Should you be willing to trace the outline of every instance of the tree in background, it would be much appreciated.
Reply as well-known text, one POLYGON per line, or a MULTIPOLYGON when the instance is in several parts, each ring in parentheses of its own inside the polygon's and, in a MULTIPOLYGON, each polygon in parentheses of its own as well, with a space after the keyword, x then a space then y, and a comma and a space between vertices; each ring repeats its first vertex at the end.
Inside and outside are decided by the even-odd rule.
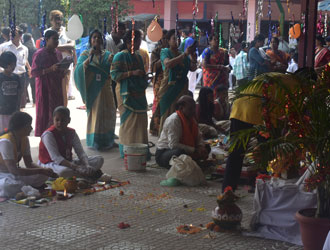
MULTIPOLYGON (((41 18, 45 11, 47 12, 46 22, 49 27, 49 13, 51 10, 58 9, 64 13, 65 18, 67 15, 67 0, 41 0, 41 10, 39 10, 40 0, 11 0, 13 6, 15 4, 16 18, 16 24, 23 23, 27 23, 31 25, 36 25, 40 26, 42 18, 41 18)), ((70 12, 69 17, 73 14, 81 15, 83 19, 83 24, 87 32, 88 30, 95 28, 103 28, 103 20, 105 16, 107 19, 108 32, 111 28, 111 10, 110 10, 112 1, 104 0, 70 0, 70 12)), ((130 0, 118 0, 118 13, 119 17, 130 15, 134 7, 130 4, 130 0)), ((2 19, 1 22, 1 26, 8 26, 9 2, 8 0, 0 0, 0 15, 2 19)))
MULTIPOLYGON (((111 4, 115 2, 112 1, 98 0, 99 1, 91 0, 71 0, 71 12, 77 14, 81 14, 83 18, 84 27, 90 29, 96 28, 103 29, 103 21, 105 16, 107 19, 107 23, 108 31, 112 30, 111 29, 111 23, 112 19, 111 14, 111 4)), ((130 3, 130 0, 119 0, 118 3, 118 13, 119 19, 124 16, 128 15, 133 12, 133 7, 130 3)), ((66 2, 66 0, 62 0, 62 2, 66 2)))

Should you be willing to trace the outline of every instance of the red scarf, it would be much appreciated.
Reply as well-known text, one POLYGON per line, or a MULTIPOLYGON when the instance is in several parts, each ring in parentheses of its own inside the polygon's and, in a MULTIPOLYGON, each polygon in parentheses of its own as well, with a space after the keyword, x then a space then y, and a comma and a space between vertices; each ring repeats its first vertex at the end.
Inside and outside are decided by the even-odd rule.
POLYGON ((196 141, 198 134, 198 126, 196 120, 193 118, 192 117, 189 121, 180 110, 175 111, 180 118, 182 126, 182 136, 179 143, 193 147, 197 146, 196 145, 196 141))

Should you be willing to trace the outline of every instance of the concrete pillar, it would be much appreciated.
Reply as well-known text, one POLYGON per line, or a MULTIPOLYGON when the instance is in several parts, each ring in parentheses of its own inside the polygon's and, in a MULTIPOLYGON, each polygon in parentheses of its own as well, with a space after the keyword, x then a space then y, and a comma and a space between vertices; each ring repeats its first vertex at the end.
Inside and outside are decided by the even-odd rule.
MULTIPOLYGON (((256 20, 257 4, 257 0, 249 0, 248 4, 247 17, 247 25, 246 38, 248 42, 249 42, 253 41, 256 34, 256 20)), ((258 33, 260 30, 260 24, 258 27, 258 33)))
MULTIPOLYGON (((177 10, 177 1, 171 0, 165 0, 164 3, 164 29, 168 30, 173 29, 175 29, 176 16, 177 10)), ((180 16, 179 17, 180 19, 180 16)))

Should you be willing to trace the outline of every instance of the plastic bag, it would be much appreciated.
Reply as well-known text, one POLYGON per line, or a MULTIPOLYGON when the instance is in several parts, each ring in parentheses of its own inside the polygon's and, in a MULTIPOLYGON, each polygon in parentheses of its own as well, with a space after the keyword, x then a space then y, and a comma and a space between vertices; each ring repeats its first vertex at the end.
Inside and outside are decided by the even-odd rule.
POLYGON ((28 196, 36 196, 34 197, 40 196, 40 192, 36 189, 31 186, 23 186, 21 189, 27 197, 28 196))
POLYGON ((167 179, 171 178, 175 178, 177 179, 182 183, 188 186, 193 186, 202 185, 206 184, 206 180, 204 175, 202 171, 195 161, 189 156, 183 154, 178 157, 174 156, 172 158, 170 161, 171 168, 170 169, 166 175, 167 179))

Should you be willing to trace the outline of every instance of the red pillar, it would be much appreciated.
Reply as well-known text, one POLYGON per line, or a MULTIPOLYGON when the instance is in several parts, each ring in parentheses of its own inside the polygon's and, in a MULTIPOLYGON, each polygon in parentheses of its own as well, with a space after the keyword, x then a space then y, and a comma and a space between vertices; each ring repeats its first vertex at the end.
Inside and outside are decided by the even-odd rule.
POLYGON ((305 34, 302 34, 299 41, 299 59, 298 57, 299 68, 306 67, 314 67, 315 45, 316 28, 317 18, 317 8, 318 0, 302 0, 301 7, 302 5, 301 15, 305 14, 305 34))

